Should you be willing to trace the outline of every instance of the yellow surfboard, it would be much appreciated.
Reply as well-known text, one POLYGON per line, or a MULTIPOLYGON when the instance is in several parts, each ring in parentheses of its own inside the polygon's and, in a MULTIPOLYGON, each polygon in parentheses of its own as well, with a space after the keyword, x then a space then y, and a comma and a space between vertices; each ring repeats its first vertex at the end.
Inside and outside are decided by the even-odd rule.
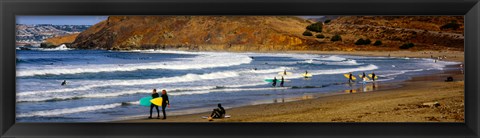
POLYGON ((302 73, 301 75, 306 78, 308 78, 312 77, 312 74, 308 73, 309 74, 302 73))
MULTIPOLYGON (((368 75, 371 79, 373 75, 371 74, 368 75)), ((375 80, 379 79, 378 78, 377 74, 375 77, 375 80)))
POLYGON ((151 103, 158 106, 162 106, 162 101, 164 100, 160 97, 150 100, 151 103))
MULTIPOLYGON (((368 81, 371 80, 369 78, 365 76, 367 82, 368 81)), ((362 78, 363 75, 361 74, 357 75, 360 77, 358 78, 362 78)))
MULTIPOLYGON (((344 74, 344 75, 348 80, 349 78, 349 74, 344 74)), ((352 80, 354 80, 355 82, 356 78, 352 73, 352 80)))

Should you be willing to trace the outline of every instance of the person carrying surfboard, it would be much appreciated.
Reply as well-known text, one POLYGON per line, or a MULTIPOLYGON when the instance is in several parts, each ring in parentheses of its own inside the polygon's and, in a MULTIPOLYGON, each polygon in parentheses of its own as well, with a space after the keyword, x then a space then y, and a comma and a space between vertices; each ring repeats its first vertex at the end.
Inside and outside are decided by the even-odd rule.
POLYGON ((349 74, 349 83, 354 82, 352 73, 350 71, 349 74))
POLYGON ((375 78, 376 76, 374 72, 372 72, 372 80, 375 81, 375 78))
POLYGON ((272 82, 272 86, 275 87, 276 85, 277 80, 275 76, 272 82))
POLYGON ((280 84, 280 87, 284 87, 284 77, 282 76, 280 84))
POLYGON ((166 119, 166 114, 165 109, 168 104, 169 109, 170 107, 169 101, 168 97, 167 92, 166 90, 162 90, 162 94, 161 96, 163 100, 162 101, 162 105, 163 119, 166 119))
MULTIPOLYGON (((149 119, 152 119, 152 112, 154 107, 156 108, 157 114, 157 119, 158 119, 160 118, 159 113, 159 109, 157 105, 153 104, 151 104, 150 107, 150 114, 149 119)), ((152 99, 158 98, 159 96, 159 94, 158 94, 156 89, 153 89, 152 94, 152 99)))

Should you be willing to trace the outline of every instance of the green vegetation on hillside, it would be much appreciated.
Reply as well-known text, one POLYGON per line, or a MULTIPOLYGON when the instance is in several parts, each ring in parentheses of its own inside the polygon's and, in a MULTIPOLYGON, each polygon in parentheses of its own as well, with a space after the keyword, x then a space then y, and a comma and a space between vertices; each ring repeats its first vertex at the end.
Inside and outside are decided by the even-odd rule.
POLYGON ((314 32, 322 32, 323 24, 320 22, 318 22, 307 26, 306 29, 314 32))

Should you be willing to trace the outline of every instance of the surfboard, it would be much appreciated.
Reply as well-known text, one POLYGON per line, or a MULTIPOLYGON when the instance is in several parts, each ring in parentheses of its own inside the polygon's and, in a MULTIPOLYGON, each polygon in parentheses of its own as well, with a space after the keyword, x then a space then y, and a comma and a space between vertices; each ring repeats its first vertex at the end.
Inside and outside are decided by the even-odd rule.
MULTIPOLYGON (((363 75, 361 74, 360 74, 358 75, 361 80, 363 75)), ((367 82, 368 81, 371 80, 367 77, 365 77, 367 82)), ((362 79, 362 81, 363 81, 363 80, 362 79)))
POLYGON ((312 74, 308 73, 309 74, 302 73, 301 75, 306 78, 308 78, 312 77, 312 74))
MULTIPOLYGON (((273 79, 265 79, 264 81, 272 83, 270 82, 273 82, 273 79)), ((277 83, 280 83, 281 81, 281 79, 277 79, 277 83)), ((291 81, 289 80, 284 79, 285 82, 291 81)))
MULTIPOLYGON (((378 79, 378 75, 376 75, 375 78, 376 81, 378 79)), ((373 75, 371 74, 368 75, 371 79, 373 75)))
MULTIPOLYGON (((348 80, 349 78, 349 74, 344 74, 344 75, 348 80)), ((355 82, 356 78, 352 73, 352 80, 354 80, 355 82)))
POLYGON ((160 97, 150 100, 151 103, 157 105, 158 106, 162 106, 162 101, 164 100, 160 97))
POLYGON ((152 100, 152 97, 148 96, 150 97, 144 97, 139 100, 141 106, 151 106, 151 104, 150 100, 152 100))
MULTIPOLYGON (((279 72, 278 75, 282 75, 283 77, 285 74, 285 72, 283 71, 281 72, 279 72)), ((286 72, 286 75, 292 75, 294 73, 290 72, 286 72)))
MULTIPOLYGON (((232 116, 228 115, 225 115, 225 118, 230 118, 232 116)), ((202 116, 203 119, 208 119, 208 116, 202 116)), ((218 118, 213 118, 216 119, 220 119, 218 118)))

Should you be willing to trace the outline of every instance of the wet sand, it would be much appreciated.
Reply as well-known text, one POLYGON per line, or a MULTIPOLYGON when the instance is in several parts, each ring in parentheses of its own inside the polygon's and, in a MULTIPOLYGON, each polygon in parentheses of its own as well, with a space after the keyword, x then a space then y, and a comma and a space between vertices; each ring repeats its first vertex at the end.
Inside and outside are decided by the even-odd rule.
MULTIPOLYGON (((254 105, 227 109, 227 114, 232 116, 231 118, 221 119, 217 119, 209 121, 200 117, 209 115, 211 111, 206 111, 202 113, 174 116, 169 117, 165 120, 157 119, 143 119, 137 119, 118 121, 117 122, 141 123, 148 122, 154 123, 169 122, 464 122, 464 75, 459 71, 452 71, 433 75, 415 77, 408 81, 392 83, 379 83, 376 87, 398 86, 400 87, 385 89, 381 89, 369 92, 360 92, 326 95, 317 98, 307 97, 303 100, 282 103, 278 103, 254 105), (455 81, 451 82, 443 81, 449 76, 453 76, 455 81)), ((390 56, 427 57, 431 57, 418 52, 412 52, 397 51, 390 53, 390 56)), ((446 60, 463 62, 463 52, 452 52, 446 60)), ((349 52, 348 55, 381 56, 385 56, 386 52, 358 53, 349 52)), ((324 53, 322 52, 311 52, 319 54, 347 54, 342 52, 337 53, 332 51, 324 53)))

